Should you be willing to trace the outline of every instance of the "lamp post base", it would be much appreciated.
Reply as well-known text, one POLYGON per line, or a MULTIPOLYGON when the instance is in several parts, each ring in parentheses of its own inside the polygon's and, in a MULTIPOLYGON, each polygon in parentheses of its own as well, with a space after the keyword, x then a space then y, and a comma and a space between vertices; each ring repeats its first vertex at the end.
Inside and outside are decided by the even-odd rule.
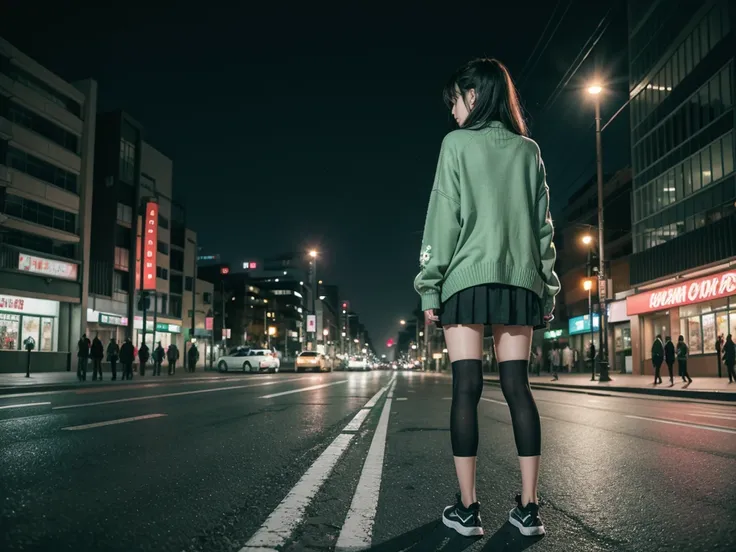
POLYGON ((598 382, 607 382, 614 381, 610 378, 608 370, 609 366, 607 361, 599 361, 599 375, 598 382))

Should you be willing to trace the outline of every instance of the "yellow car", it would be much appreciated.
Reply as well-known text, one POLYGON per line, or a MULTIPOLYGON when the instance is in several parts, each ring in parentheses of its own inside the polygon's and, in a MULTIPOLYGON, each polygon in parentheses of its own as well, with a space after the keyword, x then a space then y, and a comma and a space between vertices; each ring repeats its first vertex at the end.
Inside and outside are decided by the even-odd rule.
POLYGON ((296 360, 296 372, 309 371, 307 370, 318 371, 322 371, 331 372, 332 370, 331 360, 321 353, 310 351, 306 351, 301 353, 300 353, 296 360))

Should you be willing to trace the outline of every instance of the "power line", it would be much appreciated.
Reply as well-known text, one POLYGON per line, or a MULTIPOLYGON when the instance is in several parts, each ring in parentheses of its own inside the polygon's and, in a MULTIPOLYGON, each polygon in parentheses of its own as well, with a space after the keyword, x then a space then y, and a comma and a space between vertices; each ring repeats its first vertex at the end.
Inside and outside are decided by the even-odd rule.
POLYGON ((603 17, 589 38, 583 46, 574 60, 552 93, 543 107, 543 111, 549 109, 556 101, 564 89, 578 70, 588 57, 605 33, 610 23, 610 15, 613 8, 609 8, 608 12, 603 17), (578 61, 582 52, 595 36, 594 42, 590 45, 582 58, 578 61))
POLYGON ((556 4, 551 14, 548 19, 546 24, 535 45, 533 49, 525 63, 519 75, 520 81, 525 75, 527 67, 537 50, 541 42, 546 34, 549 27, 552 22, 557 11, 559 7, 561 0, 557 0, 556 4))
POLYGON ((544 52, 556 33, 561 24, 570 8, 574 0, 569 0, 568 4, 554 28, 548 38, 534 63, 527 74, 521 82, 521 87, 525 83, 528 77, 533 71, 536 66, 540 60, 544 52))

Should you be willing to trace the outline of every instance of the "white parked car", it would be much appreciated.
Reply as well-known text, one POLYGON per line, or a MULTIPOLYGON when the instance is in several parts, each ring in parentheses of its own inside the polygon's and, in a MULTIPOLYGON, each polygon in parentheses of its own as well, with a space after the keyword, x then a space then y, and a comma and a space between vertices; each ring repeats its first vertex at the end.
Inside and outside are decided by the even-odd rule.
POLYGON ((365 358, 361 357, 351 357, 348 362, 348 370, 361 370, 365 371, 370 370, 370 366, 368 362, 365 358))
POLYGON ((242 348, 231 351, 228 355, 219 358, 217 364, 219 372, 226 372, 230 370, 241 370, 244 372, 260 372, 265 371, 273 373, 279 372, 280 366, 280 361, 276 353, 266 349, 251 349, 242 348))

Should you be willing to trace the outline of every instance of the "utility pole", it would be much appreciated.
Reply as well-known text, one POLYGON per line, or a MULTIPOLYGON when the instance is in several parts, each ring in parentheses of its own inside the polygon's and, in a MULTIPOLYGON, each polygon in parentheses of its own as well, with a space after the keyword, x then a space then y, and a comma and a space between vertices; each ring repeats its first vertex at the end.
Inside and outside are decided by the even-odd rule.
MULTIPOLYGON (((599 260, 598 283, 599 309, 599 382, 611 382, 608 371, 607 330, 607 312, 606 305, 607 285, 605 267, 604 238, 604 214, 602 140, 601 131, 600 94, 595 94, 596 149, 597 171, 598 217, 598 246, 599 260)), ((591 317, 591 328, 594 323, 591 317)))

